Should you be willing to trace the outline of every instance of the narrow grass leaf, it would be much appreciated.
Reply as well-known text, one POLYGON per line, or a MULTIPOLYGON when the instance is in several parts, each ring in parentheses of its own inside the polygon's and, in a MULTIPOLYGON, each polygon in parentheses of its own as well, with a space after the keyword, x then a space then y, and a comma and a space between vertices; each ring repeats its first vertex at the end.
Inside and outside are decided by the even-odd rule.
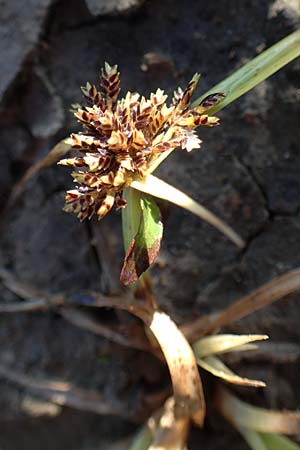
POLYGON ((128 449, 129 450, 148 450, 153 440, 154 434, 155 429, 153 428, 157 426, 155 423, 153 418, 149 418, 145 426, 140 430, 134 438, 132 443, 128 449))
POLYGON ((125 286, 137 281, 141 274, 147 270, 151 266, 159 252, 163 231, 163 227, 160 215, 160 210, 153 199, 144 195, 140 197, 140 204, 139 209, 140 221, 138 229, 136 234, 132 240, 127 251, 121 274, 121 281, 125 286))
POLYGON ((242 401, 233 395, 226 389, 222 387, 219 387, 216 399, 216 404, 219 410, 225 417, 229 421, 237 428, 241 427, 245 427, 259 432, 266 433, 295 434, 299 433, 300 427, 300 412, 270 410, 250 405, 242 401))
POLYGON ((270 450, 265 444, 260 433, 257 432, 253 430, 243 427, 239 427, 238 429, 241 434, 251 449, 252 450, 270 450))
POLYGON ((261 433, 261 437, 267 448, 267 450, 300 450, 300 446, 295 443, 285 436, 279 435, 281 434, 271 433, 261 433))
POLYGON ((294 59, 300 56, 300 30, 297 30, 275 44, 247 63, 221 82, 214 86, 204 94, 193 102, 192 107, 198 106, 206 96, 215 92, 222 92, 226 94, 223 100, 209 110, 209 114, 213 114, 220 110, 241 96, 272 75, 294 59))
MULTIPOLYGON (((300 30, 297 30, 269 48, 251 60, 224 80, 214 86, 194 101, 191 106, 194 107, 198 106, 204 98, 213 93, 218 92, 225 93, 225 98, 214 107, 207 111, 209 115, 214 114, 265 80, 294 59, 300 56, 300 30)), ((174 151, 173 149, 163 153, 156 158, 150 169, 151 173, 174 151)))
POLYGON ((285 436, 279 434, 273 433, 261 433, 248 428, 243 427, 239 427, 238 429, 252 450, 300 450, 300 446, 295 443, 285 436))
POLYGON ((260 387, 266 387, 265 383, 259 380, 254 380, 243 377, 238 376, 233 372, 218 358, 214 356, 208 356, 204 358, 197 358, 198 365, 213 375, 226 381, 229 383, 245 386, 260 387))
POLYGON ((244 246, 244 242, 236 232, 224 222, 204 207, 187 195, 181 191, 160 179, 152 175, 150 175, 143 181, 134 180, 131 184, 131 187, 142 192, 144 192, 154 196, 171 202, 191 212, 212 225, 220 231, 239 247, 241 248, 244 246))
POLYGON ((197 358, 202 358, 211 355, 221 354, 232 351, 236 349, 240 351, 247 350, 250 348, 246 344, 257 341, 269 339, 267 335, 243 335, 224 334, 218 335, 205 337, 199 340, 193 344, 193 349, 195 354, 197 358))

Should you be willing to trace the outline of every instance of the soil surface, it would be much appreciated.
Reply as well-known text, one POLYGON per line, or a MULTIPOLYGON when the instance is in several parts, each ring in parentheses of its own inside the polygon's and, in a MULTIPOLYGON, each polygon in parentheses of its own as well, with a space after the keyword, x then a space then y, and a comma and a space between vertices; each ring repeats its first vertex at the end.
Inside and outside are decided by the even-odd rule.
MULTIPOLYGON (((11 190, 29 166, 44 156, 56 142, 79 128, 69 109, 71 104, 82 101, 79 87, 88 82, 97 83, 99 72, 105 61, 119 65, 123 92, 138 90, 146 95, 160 87, 170 94, 178 85, 185 86, 195 72, 201 72, 199 95, 264 49, 300 26, 300 3, 296 0, 242 0, 197 1, 171 0, 98 2, 90 0, 0 0, 0 155, 1 241, 0 264, 21 282, 52 294, 61 293, 70 297, 85 291, 120 292, 118 276, 122 261, 120 214, 114 211, 100 223, 79 223, 76 217, 62 212, 64 193, 72 184, 68 168, 54 166, 43 171, 34 178, 13 208, 4 209, 11 190)), ((157 171, 158 176, 180 188, 208 207, 234 227, 246 241, 246 249, 239 251, 219 233, 190 214, 172 206, 166 206, 165 233, 161 252, 153 271, 154 285, 160 306, 180 324, 225 307, 231 302, 278 275, 300 266, 300 125, 300 63, 299 59, 222 111, 220 127, 201 131, 202 150, 189 153, 178 149, 157 171)), ((74 325, 53 306, 46 311, 0 315, 0 450, 38 449, 105 450, 116 441, 128 438, 149 414, 161 390, 170 384, 166 367, 147 352, 126 347, 74 325), (41 397, 38 391, 22 385, 24 381, 58 380, 93 392, 120 414, 97 414, 90 409, 57 405, 41 397)), ((284 354, 235 361, 232 366, 238 373, 267 381, 268 388, 254 392, 239 390, 249 401, 266 407, 292 409, 300 408, 299 376, 300 372, 300 306, 298 296, 294 295, 227 328, 232 332, 268 334, 273 342, 294 349, 290 359, 284 354)), ((236 432, 210 407, 205 429, 191 431, 189 449, 246 450, 247 446, 236 432)), ((140 323, 127 314, 106 309, 96 313, 82 307, 78 310, 95 323, 127 330, 140 330, 140 323)), ((22 300, 3 284, 1 302, 8 304, 22 300)))

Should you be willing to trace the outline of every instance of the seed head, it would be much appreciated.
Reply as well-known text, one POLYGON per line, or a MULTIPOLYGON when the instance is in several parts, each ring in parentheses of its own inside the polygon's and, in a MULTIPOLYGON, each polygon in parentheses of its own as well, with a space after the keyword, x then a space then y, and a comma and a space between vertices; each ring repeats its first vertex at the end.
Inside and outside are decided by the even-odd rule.
POLYGON ((197 108, 189 108, 191 98, 200 77, 196 73, 184 91, 179 88, 174 94, 171 106, 166 105, 167 96, 160 88, 147 99, 137 93, 128 92, 124 98, 117 100, 120 89, 119 73, 116 67, 106 63, 101 72, 99 90, 88 82, 82 89, 86 102, 84 106, 76 107, 74 114, 83 127, 84 131, 71 135, 71 147, 78 152, 74 157, 61 160, 59 164, 74 167, 78 169, 71 174, 76 184, 75 189, 66 192, 64 211, 75 213, 81 221, 96 214, 99 220, 106 215, 115 204, 117 208, 122 208, 127 204, 122 197, 122 190, 135 178, 145 178, 155 155, 179 147, 189 151, 200 146, 201 141, 194 130, 200 125, 213 126, 220 124, 217 117, 206 115, 206 111, 222 99, 225 94, 214 94, 205 98, 197 108))

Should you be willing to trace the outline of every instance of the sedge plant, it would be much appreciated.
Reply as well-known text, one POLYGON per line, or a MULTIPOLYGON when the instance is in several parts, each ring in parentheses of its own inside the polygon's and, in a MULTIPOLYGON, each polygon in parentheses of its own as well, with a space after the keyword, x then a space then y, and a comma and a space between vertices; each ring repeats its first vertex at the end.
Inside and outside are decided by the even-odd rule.
MULTIPOLYGON (((183 450, 187 448, 188 427, 191 421, 202 427, 207 409, 198 365, 222 381, 245 386, 264 387, 263 381, 244 378, 232 372, 222 360, 223 353, 252 350, 255 346, 254 342, 268 339, 266 335, 239 335, 215 334, 218 329, 300 288, 300 274, 297 270, 273 281, 216 316, 203 319, 179 328, 170 316, 160 310, 159 299, 152 290, 150 268, 158 254, 163 234, 163 224, 156 198, 166 200, 189 211, 214 226, 240 248, 244 245, 243 239, 228 225, 190 197, 152 174, 177 147, 188 153, 204 146, 195 129, 205 126, 212 127, 219 125, 219 119, 215 114, 300 55, 300 29, 271 47, 192 102, 192 96, 200 77, 196 73, 184 90, 177 88, 171 102, 167 104, 167 97, 160 88, 147 99, 137 93, 128 92, 123 99, 119 99, 120 77, 117 67, 105 63, 98 87, 88 83, 82 89, 86 104, 74 107, 74 114, 84 129, 57 145, 48 156, 29 171, 13 192, 12 201, 16 199, 29 179, 40 169, 60 159, 59 165, 71 166, 75 188, 67 191, 64 210, 75 214, 81 222, 96 216, 100 221, 114 206, 122 211, 123 236, 125 256, 120 278, 122 284, 129 287, 129 295, 123 305, 111 303, 114 307, 126 309, 140 318, 151 335, 149 339, 158 357, 165 360, 169 368, 174 393, 148 421, 130 446, 130 450, 183 450), (72 154, 64 157, 72 149, 72 154)), ((300 429, 300 415, 296 412, 267 411, 244 403, 219 384, 213 401, 216 407, 241 434, 252 450, 295 450, 300 448, 297 444, 283 435, 296 435, 300 429)))

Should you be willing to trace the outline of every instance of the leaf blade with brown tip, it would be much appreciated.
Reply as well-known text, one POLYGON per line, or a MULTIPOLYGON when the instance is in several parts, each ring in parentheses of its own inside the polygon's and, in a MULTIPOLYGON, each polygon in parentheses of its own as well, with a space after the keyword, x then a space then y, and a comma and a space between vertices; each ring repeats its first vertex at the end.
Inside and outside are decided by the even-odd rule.
POLYGON ((141 210, 139 227, 136 234, 132 240, 126 254, 120 277, 122 284, 127 285, 137 281, 141 274, 147 270, 151 266, 159 252, 163 231, 163 226, 160 217, 160 211, 154 200, 145 196, 140 196, 140 202, 141 210))

